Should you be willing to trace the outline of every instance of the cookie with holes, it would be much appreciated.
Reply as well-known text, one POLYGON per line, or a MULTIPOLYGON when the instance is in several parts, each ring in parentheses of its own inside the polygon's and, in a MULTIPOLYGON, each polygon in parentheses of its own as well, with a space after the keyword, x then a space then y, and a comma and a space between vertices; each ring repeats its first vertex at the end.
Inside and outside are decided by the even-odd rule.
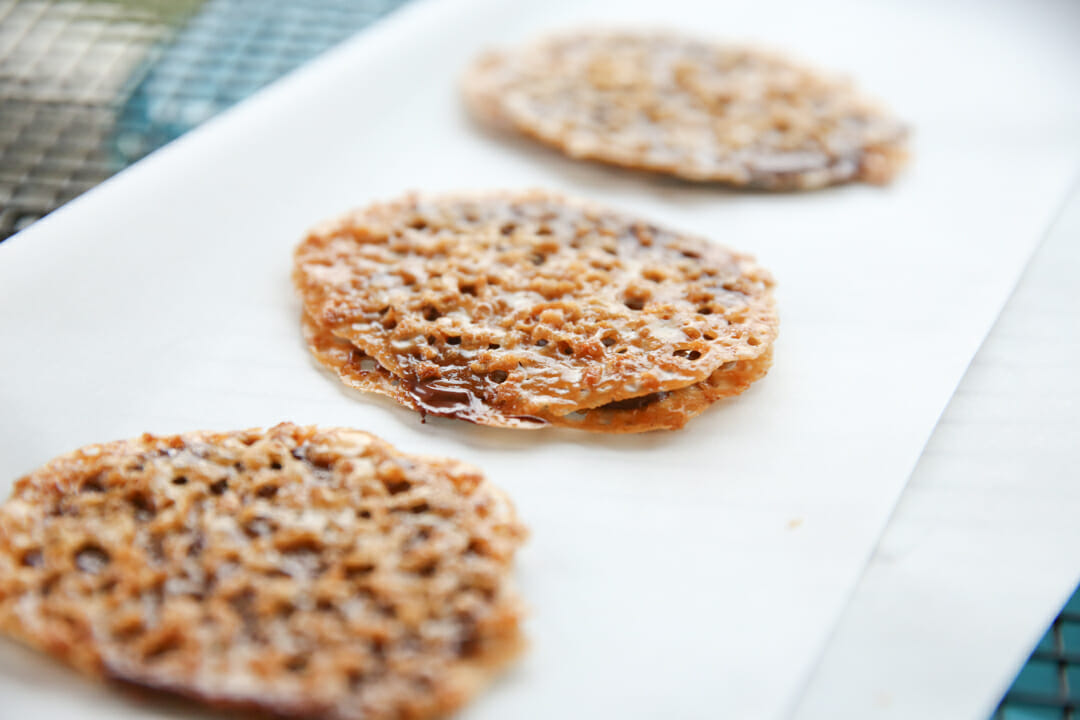
POLYGON ((712 42, 671 32, 601 31, 583 30, 556 34, 512 50, 488 52, 476 60, 465 75, 464 90, 468 105, 481 120, 532 137, 577 158, 674 175, 687 180, 717 182, 769 190, 806 190, 854 180, 882 184, 891 180, 905 161, 906 126, 858 93, 849 82, 833 78, 770 52, 712 42))
POLYGON ((286 424, 266 430, 154 437, 90 446, 58 458, 20 480, 0 511, 0 630, 89 674, 182 695, 218 706, 266 710, 278 716, 366 720, 439 717, 462 705, 522 648, 519 602, 509 579, 512 560, 525 532, 507 498, 472 468, 455 461, 406 456, 371 435, 352 430, 299 427, 286 424))
POLYGON ((631 215, 540 190, 428 196, 412 195, 366 208, 316 227, 296 250, 294 278, 302 299, 307 340, 316 358, 354 387, 385 394, 424 413, 456 417, 483 424, 526 428, 557 424, 601 431, 629 432, 678 427, 709 403, 661 403, 675 391, 715 379, 711 387, 729 389, 698 394, 712 402, 764 375, 778 326, 771 275, 746 255, 631 215), (580 416, 593 409, 607 420, 583 422, 580 416), (747 382, 723 382, 718 375, 732 371, 747 382), (621 422, 620 410, 635 410, 634 422, 621 422), (636 412, 656 404, 655 413, 636 412))
MULTIPOLYGON (((547 423, 554 426, 610 433, 632 433, 678 429, 719 400, 738 395, 767 373, 772 361, 772 346, 758 358, 725 364, 702 382, 675 390, 616 402, 595 408, 541 418, 547 423)), ((401 381, 354 346, 319 327, 306 314, 302 321, 305 338, 318 362, 338 375, 344 384, 358 390, 385 395, 408 407, 416 407, 401 381)), ((505 424, 512 427, 538 427, 535 423, 515 422, 512 426, 494 412, 488 412, 488 424, 505 424)))

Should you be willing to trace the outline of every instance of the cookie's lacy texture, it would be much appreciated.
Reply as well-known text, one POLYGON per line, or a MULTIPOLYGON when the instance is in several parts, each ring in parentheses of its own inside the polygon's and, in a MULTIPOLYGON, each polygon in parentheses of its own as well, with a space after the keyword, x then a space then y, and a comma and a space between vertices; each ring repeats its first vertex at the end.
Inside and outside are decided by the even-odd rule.
POLYGON ((422 411, 496 425, 527 427, 552 423, 620 433, 679 426, 717 398, 735 394, 766 372, 778 323, 773 303, 771 275, 747 256, 626 214, 540 191, 426 197, 414 195, 393 202, 377 204, 316 228, 297 248, 294 277, 304 303, 306 336, 316 357, 354 387, 384 394, 422 411), (707 382, 689 405, 677 391, 707 382))
POLYGON ((433 717, 458 707, 520 648, 518 601, 508 578, 512 558, 525 533, 507 499, 472 468, 458 462, 410 457, 363 432, 281 425, 270 430, 155 437, 91 446, 61 457, 18 481, 12 496, 0 509, 0 629, 84 671, 228 706, 247 706, 289 716, 365 720, 433 717))
POLYGON ((469 105, 481 120, 508 127, 560 149, 570 156, 675 175, 692 181, 713 181, 772 190, 810 189, 855 180, 877 183, 889 182, 904 162, 906 127, 857 93, 849 83, 825 76, 770 52, 715 43, 668 32, 580 31, 555 35, 513 50, 488 52, 475 61, 465 77, 464 90, 469 105))

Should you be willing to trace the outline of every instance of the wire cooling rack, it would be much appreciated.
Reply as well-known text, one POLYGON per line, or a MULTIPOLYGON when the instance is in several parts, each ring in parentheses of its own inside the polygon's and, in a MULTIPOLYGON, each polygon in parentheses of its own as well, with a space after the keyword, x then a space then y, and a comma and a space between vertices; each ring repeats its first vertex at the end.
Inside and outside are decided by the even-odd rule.
MULTIPOLYGON (((403 4, 404 0, 0 0, 0 241, 157 148, 403 4)), ((1080 720, 1080 592, 1076 593, 1051 626, 993 714, 991 720, 1080 720)))
POLYGON ((403 4, 405 0, 52 0, 0 0, 0 241, 157 148, 403 4))

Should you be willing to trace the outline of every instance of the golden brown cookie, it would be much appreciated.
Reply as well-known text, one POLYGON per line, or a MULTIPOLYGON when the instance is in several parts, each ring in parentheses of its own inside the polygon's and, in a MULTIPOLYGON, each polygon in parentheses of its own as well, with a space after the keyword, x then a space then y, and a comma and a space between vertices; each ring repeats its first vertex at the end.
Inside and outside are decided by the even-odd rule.
POLYGON ((505 126, 556 147, 573 157, 670 174, 693 181, 711 181, 772 190, 811 189, 848 181, 889 182, 904 162, 906 127, 857 93, 849 83, 825 76, 773 53, 710 42, 674 33, 619 31, 578 31, 554 35, 512 50, 488 52, 476 60, 467 72, 463 88, 469 105, 481 120, 505 126))
POLYGON ((60 457, 18 481, 11 497, 0 508, 0 630, 91 674, 176 693, 216 705, 255 708, 286 716, 361 720, 436 717, 459 707, 520 649, 519 604, 509 578, 512 558, 525 533, 509 501, 474 469, 458 462, 407 456, 368 434, 350 430, 305 428, 286 424, 271 429, 154 437, 91 446, 60 457))
POLYGON ((771 344, 778 330, 770 275, 747 256, 626 214, 540 191, 426 197, 413 195, 397 201, 378 204, 318 227, 297 247, 294 276, 306 313, 317 326, 354 345, 399 380, 412 405, 432 414, 452 416, 488 424, 530 423, 623 400, 665 392, 701 382, 724 364, 759 358, 771 344))
MULTIPOLYGON (((609 433, 636 433, 664 429, 677 429, 719 400, 739 394, 767 373, 772 361, 772 346, 758 358, 725 364, 702 382, 674 390, 616 402, 568 414, 538 417, 530 421, 510 420, 490 411, 482 419, 483 424, 505 427, 538 428, 548 425, 609 433)), ((320 364, 337 374, 344 384, 359 390, 386 395, 405 407, 420 410, 395 376, 348 342, 319 327, 306 314, 302 320, 304 335, 311 351, 320 364)), ((477 409, 483 413, 484 405, 477 409)))

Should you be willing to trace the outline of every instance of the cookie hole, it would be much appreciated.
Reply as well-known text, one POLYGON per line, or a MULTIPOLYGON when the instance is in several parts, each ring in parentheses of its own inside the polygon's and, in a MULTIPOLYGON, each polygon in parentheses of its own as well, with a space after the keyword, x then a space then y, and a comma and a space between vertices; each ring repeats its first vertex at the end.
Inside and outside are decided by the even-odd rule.
POLYGON ((424 230, 428 228, 428 223, 422 218, 416 218, 408 223, 408 227, 415 230, 424 230))
POLYGON ((491 350, 500 349, 500 345, 497 343, 491 343, 488 345, 488 349, 491 350))
POLYGON ((542 338, 538 340, 537 340, 535 344, 538 347, 544 347, 548 345, 548 340, 542 338))
POLYGON ((139 521, 146 521, 152 519, 155 513, 155 507, 147 494, 140 492, 135 492, 128 496, 128 501, 133 507, 135 511, 135 518, 139 521))
POLYGON ((696 350, 681 349, 674 352, 673 355, 678 357, 682 357, 692 361, 701 358, 701 353, 696 350))
POLYGON ((513 234, 517 227, 515 223, 509 222, 503 224, 500 228, 500 233, 504 236, 509 236, 513 234))
POLYGON ((422 577, 428 578, 434 576, 437 570, 438 562, 433 560, 428 562, 416 569, 416 574, 422 577))
POLYGON ((465 621, 465 625, 459 637, 456 650, 456 654, 460 657, 465 658, 474 657, 478 655, 481 649, 481 644, 479 635, 476 628, 475 622, 471 618, 465 621))
POLYGON ((164 538, 163 534, 159 532, 151 533, 148 543, 147 551, 150 557, 155 564, 162 564, 166 559, 165 555, 164 538))
POLYGON ((281 470, 283 466, 282 465, 279 461, 273 461, 270 465, 270 469, 277 471, 281 470))
POLYGON ((257 619, 254 606, 255 602, 255 591, 249 587, 246 587, 241 590, 230 597, 227 598, 227 602, 233 611, 244 623, 246 627, 251 628, 257 623, 257 619))
POLYGON ((431 335, 427 335, 426 340, 427 344, 431 345, 435 345, 436 344, 436 340, 435 336, 431 335))
POLYGON ((702 306, 697 309, 698 314, 707 316, 712 314, 712 309, 707 306, 702 306))
POLYGON ((318 598, 316 605, 316 610, 320 612, 332 612, 336 610, 336 607, 332 600, 328 598, 318 598))
POLYGON ((188 477, 182 475, 172 478, 172 484, 180 486, 181 485, 186 485, 188 481, 188 477))
POLYGON ((240 472, 244 472, 245 468, 245 465, 241 462, 236 462, 233 466, 236 471, 240 472))
POLYGON ((529 257, 532 264, 536 266, 542 265, 546 260, 546 256, 540 253, 534 253, 529 257))
POLYGON ((365 674, 359 670, 351 669, 346 672, 346 679, 349 690, 354 693, 358 691, 365 681, 365 674))
POLYGON ((422 502, 413 506, 408 509, 410 513, 416 514, 420 514, 428 512, 431 508, 427 502, 422 502))
POLYGON ((186 555, 190 558, 194 558, 200 556, 205 546, 205 540, 202 534, 198 533, 188 547, 186 555))
POLYGON ((83 482, 79 490, 82 493, 103 493, 105 489, 100 477, 102 476, 98 475, 83 482))
POLYGON ((447 337, 446 341, 448 345, 456 346, 461 344, 462 338, 459 336, 450 336, 452 337, 447 337))
POLYGON ((564 355, 573 355, 574 351, 573 347, 567 342, 561 342, 558 346, 559 352, 564 355))
POLYGON ((141 619, 136 618, 123 621, 112 628, 111 634, 114 639, 122 643, 127 643, 132 642, 145 632, 145 628, 142 623, 141 619))
POLYGON ((211 484, 209 487, 210 492, 214 495, 220 496, 228 490, 228 482, 224 478, 211 484))
POLYGON ((322 543, 316 538, 306 537, 283 539, 275 544, 278 551, 286 555, 295 556, 317 556, 324 549, 322 543))
POLYGON ((392 480, 388 481, 384 481, 384 485, 387 491, 392 495, 396 495, 410 490, 412 486, 408 481, 402 480, 392 480))
POLYGON ((614 345, 617 341, 615 337, 611 336, 605 336, 601 341, 605 347, 610 347, 614 345))
POLYGON ((75 564, 79 570, 92 574, 100 573, 110 563, 110 556, 104 549, 99 546, 92 544, 87 544, 75 553, 75 564))
POLYGON ((499 369, 492 372, 489 376, 492 381, 497 384, 500 384, 504 382, 508 379, 508 373, 504 370, 499 369))
POLYGON ((758 346, 762 343, 761 339, 755 336, 750 336, 747 341, 748 345, 753 346, 758 346))
POLYGON ((430 322, 432 322, 436 320, 442 316, 441 312, 433 306, 429 305, 424 307, 423 311, 425 319, 430 322))
POLYGON ((256 491, 256 497, 267 499, 275 497, 279 489, 277 485, 271 484, 267 484, 259 487, 256 491))
POLYGON ((704 339, 708 341, 713 341, 717 339, 716 335, 710 332, 707 332, 703 334, 704 339))
POLYGON ((639 311, 643 309, 645 305, 645 299, 638 297, 630 297, 624 301, 626 306, 630 309, 635 311, 639 311))
POLYGON ((356 514, 358 518, 363 519, 369 519, 373 516, 370 511, 366 509, 361 509, 363 510, 358 510, 356 514))
POLYGON ((272 521, 267 518, 261 517, 257 517, 250 520, 244 524, 244 532, 250 537, 254 538, 267 536, 272 534, 275 530, 276 526, 272 521))
POLYGON ((682 256, 689 259, 700 260, 702 256, 701 254, 695 251, 689 250, 681 250, 680 253, 682 256))
POLYGON ((487 556, 489 549, 487 543, 477 538, 472 538, 468 544, 465 553, 481 556, 487 556))
POLYGON ((373 563, 360 563, 360 564, 345 565, 344 574, 347 580, 354 580, 369 575, 374 571, 375 567, 373 563))
POLYGON ((626 347, 622 347, 617 350, 616 351, 617 354, 624 354, 628 351, 626 347))
POLYGON ((477 296, 477 289, 475 284, 460 284, 459 287, 459 291, 463 294, 473 296, 477 296))
POLYGON ((536 233, 539 236, 549 236, 553 234, 552 228, 546 224, 542 224, 537 228, 536 233))
POLYGON ((21 565, 25 567, 40 568, 43 563, 43 555, 41 549, 32 549, 23 553, 20 559, 21 565))
POLYGON ((375 371, 378 365, 375 360, 369 357, 365 357, 360 361, 359 366, 362 371, 370 372, 375 371))
POLYGON ((383 321, 382 324, 383 328, 388 331, 395 329, 397 325, 397 321, 392 318, 383 321))
POLYGON ((149 645, 146 649, 144 655, 144 660, 148 662, 157 661, 169 654, 178 651, 182 646, 182 639, 179 633, 175 632, 170 632, 149 645))

